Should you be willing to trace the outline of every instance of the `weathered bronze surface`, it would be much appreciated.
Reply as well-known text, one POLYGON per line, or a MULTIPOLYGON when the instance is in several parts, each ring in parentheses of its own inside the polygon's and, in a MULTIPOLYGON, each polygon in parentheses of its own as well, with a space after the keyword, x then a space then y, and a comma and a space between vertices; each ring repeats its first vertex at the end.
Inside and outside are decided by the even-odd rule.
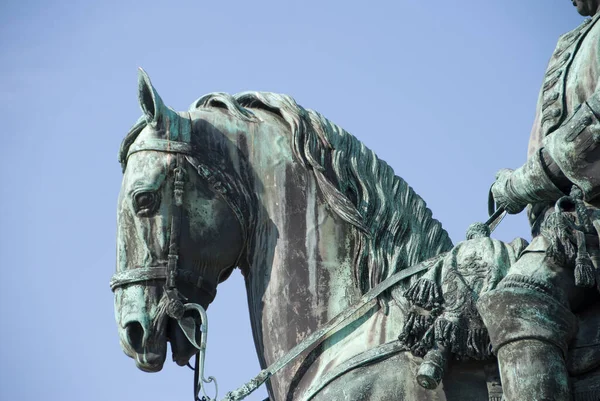
POLYGON ((532 129, 527 164, 516 170, 500 170, 492 190, 498 204, 510 213, 517 213, 527 206, 532 229, 533 240, 494 291, 484 294, 477 307, 487 327, 495 353, 498 357, 505 399, 551 400, 600 399, 600 382, 596 371, 600 361, 597 337, 598 328, 596 307, 600 285, 600 252, 598 247, 600 192, 600 97, 599 79, 600 65, 600 2, 596 0, 573 0, 580 15, 593 16, 571 32, 561 36, 550 61, 540 93, 535 121, 532 129), (583 316, 577 325, 577 312, 583 316))
MULTIPOLYGON (((514 214, 528 207, 534 237, 531 245, 519 238, 509 244, 490 238, 490 225, 473 224, 465 241, 454 246, 423 200, 391 168, 351 135, 315 111, 304 109, 286 95, 251 91, 232 96, 218 92, 201 97, 184 113, 167 108, 143 70, 139 74, 139 102, 144 113, 123 141, 119 155, 124 174, 118 207, 117 272, 110 283, 115 293, 116 318, 123 350, 145 371, 160 371, 166 358, 166 343, 171 342, 174 360, 183 366, 206 344, 207 319, 204 311, 216 296, 217 286, 238 266, 245 276, 254 339, 263 372, 244 388, 225 397, 231 401, 266 380, 271 400, 500 400, 504 391, 505 400, 600 400, 600 308, 598 304, 599 273, 600 93, 597 88, 600 51, 600 24, 597 16, 561 38, 548 68, 533 129, 529 162, 518 170, 500 170, 492 190, 497 206, 514 214)), ((581 14, 595 15, 599 0, 574 1, 581 14)))

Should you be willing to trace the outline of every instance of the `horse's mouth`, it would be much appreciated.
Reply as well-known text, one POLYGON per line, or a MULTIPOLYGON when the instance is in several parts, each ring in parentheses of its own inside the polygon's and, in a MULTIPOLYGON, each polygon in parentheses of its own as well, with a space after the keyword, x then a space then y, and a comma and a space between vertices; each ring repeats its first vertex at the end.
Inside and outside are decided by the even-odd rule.
POLYGON ((158 354, 146 351, 142 354, 138 354, 134 357, 136 364, 137 368, 145 372, 152 373, 161 371, 164 364, 166 353, 158 354))
POLYGON ((141 348, 132 349, 131 347, 125 346, 122 347, 126 355, 134 359, 136 364, 137 368, 145 372, 157 372, 162 370, 166 357, 166 341, 163 336, 162 346, 160 343, 154 342, 141 348))
POLYGON ((169 319, 166 330, 168 340, 171 346, 172 358, 175 363, 180 366, 184 366, 188 364, 190 360, 198 351, 187 339, 175 320, 169 319))
POLYGON ((191 358, 197 353, 197 349, 192 345, 174 319, 168 318, 163 320, 160 324, 154 325, 153 330, 146 332, 135 321, 125 325, 121 332, 121 346, 126 355, 135 360, 137 368, 145 372, 157 372, 162 370, 166 358, 167 350, 167 342, 171 344, 172 360, 180 366, 184 366, 188 364, 191 358))

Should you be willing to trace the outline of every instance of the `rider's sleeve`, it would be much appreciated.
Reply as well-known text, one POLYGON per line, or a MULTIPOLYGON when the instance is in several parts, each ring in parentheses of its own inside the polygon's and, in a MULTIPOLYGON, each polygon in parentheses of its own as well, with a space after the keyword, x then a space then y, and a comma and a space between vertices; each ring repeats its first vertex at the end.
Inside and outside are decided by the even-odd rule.
POLYGON ((592 200, 600 195, 600 89, 597 87, 593 95, 578 107, 568 120, 555 131, 543 140, 542 158, 549 176, 556 186, 568 192, 567 187, 573 184, 577 185, 582 191, 586 200, 592 200))

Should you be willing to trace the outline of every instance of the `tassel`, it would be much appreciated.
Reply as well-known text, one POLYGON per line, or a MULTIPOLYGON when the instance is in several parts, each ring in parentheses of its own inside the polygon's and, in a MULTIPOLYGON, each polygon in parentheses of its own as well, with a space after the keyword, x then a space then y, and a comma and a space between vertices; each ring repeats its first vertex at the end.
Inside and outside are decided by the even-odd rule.
POLYGON ((585 256, 578 255, 576 260, 575 275, 575 282, 576 286, 581 287, 594 287, 596 283, 596 279, 594 269, 591 261, 589 257, 586 252, 585 256))
POLYGON ((422 357, 433 345, 433 338, 429 333, 433 325, 433 320, 431 316, 420 315, 413 311, 408 314, 402 332, 398 337, 399 342, 413 353, 413 355, 422 357))
POLYGON ((413 333, 415 324, 416 314, 412 311, 407 317, 401 333, 398 337, 398 340, 406 346, 410 348, 414 343, 414 337, 413 333))
POLYGON ((433 325, 431 321, 429 321, 429 327, 426 332, 421 338, 421 340, 416 343, 411 349, 412 355, 423 358, 434 346, 435 337, 433 325))
POLYGON ((586 248, 585 237, 584 233, 580 231, 576 231, 577 244, 578 248, 575 266, 575 285, 581 287, 595 287, 596 281, 594 267, 586 248))
POLYGON ((576 255, 575 245, 572 240, 571 231, 572 233, 575 224, 574 217, 565 212, 559 211, 555 211, 546 218, 541 228, 541 234, 551 243, 546 252, 546 256, 560 265, 566 266, 568 265, 573 266, 573 260, 576 255))
POLYGON ((442 303, 443 299, 439 286, 432 280, 425 278, 421 278, 412 284, 408 290, 404 293, 404 297, 411 302, 416 305, 427 310, 431 310, 438 307, 442 303))
POLYGON ((490 349, 490 341, 487 329, 483 328, 474 328, 468 330, 467 339, 467 356, 479 360, 485 360, 491 356, 490 349))
POLYGON ((434 328, 432 322, 429 322, 430 326, 427 331, 423 336, 421 340, 421 345, 427 349, 429 350, 429 349, 433 348, 435 341, 435 337, 434 328))
POLYGON ((401 334, 399 335, 398 340, 411 350, 419 341, 426 332, 431 325, 431 318, 428 316, 424 316, 420 315, 413 311, 409 313, 405 323, 401 334))
POLYGON ((436 342, 449 349, 452 353, 463 357, 466 353, 466 345, 467 335, 466 330, 462 329, 459 324, 442 318, 438 318, 435 323, 435 332, 436 342))

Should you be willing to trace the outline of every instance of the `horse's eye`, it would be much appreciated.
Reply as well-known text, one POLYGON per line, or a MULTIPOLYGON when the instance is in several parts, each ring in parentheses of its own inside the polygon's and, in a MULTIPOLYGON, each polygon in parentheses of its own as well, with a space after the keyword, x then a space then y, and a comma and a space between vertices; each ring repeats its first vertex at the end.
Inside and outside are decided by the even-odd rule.
POLYGON ((153 213, 157 208, 159 202, 158 196, 156 192, 140 192, 134 196, 134 200, 135 210, 138 215, 147 216, 153 213))

